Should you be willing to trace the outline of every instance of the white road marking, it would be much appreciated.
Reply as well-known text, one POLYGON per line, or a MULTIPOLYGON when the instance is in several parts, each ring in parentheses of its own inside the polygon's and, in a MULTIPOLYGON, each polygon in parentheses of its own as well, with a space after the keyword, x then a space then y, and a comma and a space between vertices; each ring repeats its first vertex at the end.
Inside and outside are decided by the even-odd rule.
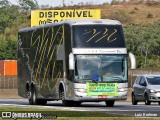
MULTIPOLYGON (((35 106, 31 105, 24 105, 10 104, 1 104, 1 106, 5 106, 10 107, 11 106, 16 107, 29 108, 33 108, 46 109, 53 109, 62 110, 66 110, 70 111, 68 110, 73 111, 85 111, 87 110, 83 110, 75 108, 68 107, 68 108, 59 107, 49 106, 39 106, 33 105, 35 106)), ((90 111, 89 109, 88 111, 90 111)))

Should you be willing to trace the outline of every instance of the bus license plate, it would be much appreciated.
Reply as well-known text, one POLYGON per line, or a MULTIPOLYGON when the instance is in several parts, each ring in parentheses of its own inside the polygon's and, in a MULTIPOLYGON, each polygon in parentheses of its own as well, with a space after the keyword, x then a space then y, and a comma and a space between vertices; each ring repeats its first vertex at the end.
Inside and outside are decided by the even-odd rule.
POLYGON ((107 98, 107 96, 98 96, 98 98, 107 98))

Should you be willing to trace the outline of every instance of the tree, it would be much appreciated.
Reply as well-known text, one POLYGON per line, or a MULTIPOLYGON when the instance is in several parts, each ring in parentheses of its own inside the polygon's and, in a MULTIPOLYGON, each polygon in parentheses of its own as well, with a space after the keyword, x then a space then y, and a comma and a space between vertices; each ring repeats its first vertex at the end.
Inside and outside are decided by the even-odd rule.
POLYGON ((19 4, 21 9, 20 8, 21 12, 25 13, 31 10, 38 9, 39 7, 38 2, 35 0, 34 1, 30 0, 19 0, 19 4))
POLYGON ((137 59, 137 67, 155 67, 160 66, 158 62, 156 61, 159 61, 160 52, 159 47, 160 49, 160 40, 159 38, 160 34, 160 30, 159 28, 160 24, 160 20, 152 24, 147 25, 147 26, 132 24, 124 27, 124 29, 125 37, 127 42, 127 46, 128 50, 132 52, 136 55, 137 59), (152 61, 154 61, 155 61, 153 65, 152 61), (153 59, 154 57, 154 60, 153 59))
POLYGON ((0 3, 0 9, 1 7, 10 6, 11 3, 7 0, 1 0, 0 3))

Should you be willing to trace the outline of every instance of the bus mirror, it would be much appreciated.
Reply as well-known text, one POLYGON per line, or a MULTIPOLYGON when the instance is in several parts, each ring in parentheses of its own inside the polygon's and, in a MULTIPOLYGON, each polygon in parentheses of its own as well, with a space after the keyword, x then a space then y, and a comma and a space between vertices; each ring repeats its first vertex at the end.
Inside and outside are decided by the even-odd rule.
POLYGON ((69 56, 69 70, 74 70, 75 62, 74 61, 74 57, 73 53, 70 53, 69 56))
POLYGON ((131 53, 129 53, 129 56, 131 64, 131 69, 136 69, 136 61, 135 56, 131 53))

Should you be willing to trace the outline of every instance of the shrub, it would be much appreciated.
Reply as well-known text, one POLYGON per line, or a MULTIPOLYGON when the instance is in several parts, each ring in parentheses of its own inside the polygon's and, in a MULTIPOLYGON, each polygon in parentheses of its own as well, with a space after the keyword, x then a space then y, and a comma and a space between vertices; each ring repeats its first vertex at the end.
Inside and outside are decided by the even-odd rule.
POLYGON ((120 3, 116 0, 112 0, 111 3, 111 5, 115 5, 120 3))
POLYGON ((123 23, 130 23, 131 19, 131 18, 128 14, 123 11, 120 11, 113 13, 109 15, 109 18, 112 19, 117 20, 123 23))
POLYGON ((147 15, 147 18, 153 18, 153 14, 149 12, 147 15))
POLYGON ((133 14, 137 13, 133 10, 129 12, 129 14, 133 14))
POLYGON ((135 10, 139 10, 136 6, 134 9, 135 10))
POLYGON ((160 1, 148 1, 145 3, 149 6, 151 6, 160 5, 160 1))

